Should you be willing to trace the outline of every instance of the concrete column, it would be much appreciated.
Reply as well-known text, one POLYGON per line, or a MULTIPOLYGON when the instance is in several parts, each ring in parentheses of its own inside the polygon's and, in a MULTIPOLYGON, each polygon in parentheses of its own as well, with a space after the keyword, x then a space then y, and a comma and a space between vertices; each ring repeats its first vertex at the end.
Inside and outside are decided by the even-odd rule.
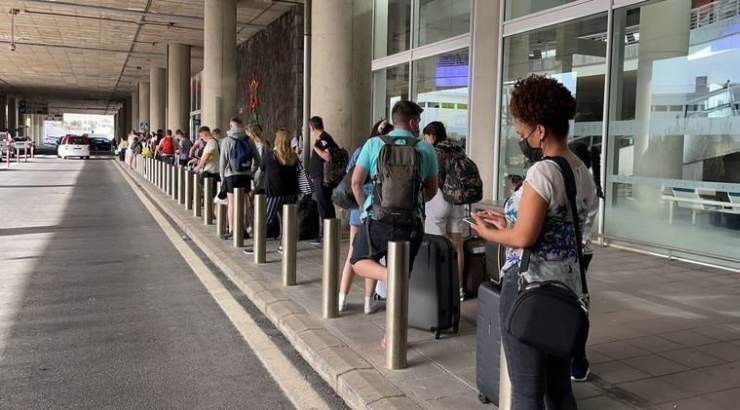
POLYGON ((131 95, 131 104, 130 108, 131 116, 131 120, 129 126, 126 133, 120 136, 121 141, 128 135, 130 130, 138 130, 140 125, 139 108, 139 95, 138 91, 134 91, 131 95))
MULTIPOLYGON (((140 82, 139 85, 138 100, 139 116, 139 124, 146 123, 148 127, 148 131, 151 131, 150 122, 150 82, 140 82)), ((142 131, 140 126, 138 124, 135 129, 142 131)))
POLYGON ((352 150, 368 132, 372 120, 370 116, 371 98, 370 76, 371 70, 371 21, 372 7, 364 2, 354 2, 350 0, 338 0, 333 2, 319 1, 313 3, 311 83, 312 87, 311 102, 312 116, 323 117, 326 130, 335 137, 340 144, 352 150))
POLYGON ((0 96, 0 130, 5 131, 7 128, 7 96, 0 96))
MULTIPOLYGON (((167 71, 168 79, 167 90, 168 94, 167 121, 167 128, 174 130, 180 129, 188 133, 190 108, 190 82, 191 60, 191 46, 180 44, 170 44, 168 47, 168 66, 167 71)), ((191 134, 189 137, 194 138, 191 134)))
POLYGON ((43 142, 46 136, 45 129, 45 119, 46 117, 42 115, 43 116, 39 116, 38 130, 40 137, 40 144, 43 144, 43 142))
POLYGON ((14 97, 8 97, 7 102, 8 100, 8 130, 14 135, 16 134, 19 123, 19 118, 18 114, 17 105, 18 100, 14 97))
MULTIPOLYGON (((657 113, 652 113, 652 78, 661 74, 653 71, 655 61, 687 56, 690 43, 690 36, 688 23, 691 10, 691 2, 662 2, 644 6, 640 10, 640 36, 636 91, 635 121, 642 128, 635 132, 634 147, 634 176, 679 179, 683 179, 684 135, 651 136, 649 128, 651 117, 657 113)), ((637 205, 643 211, 661 212, 662 204, 656 200, 659 196, 657 187, 638 184, 633 187, 637 205)), ((676 83, 677 87, 684 85, 676 83)))
POLYGON ((237 88, 236 59, 236 0, 205 0, 204 15, 204 67, 202 79, 202 124, 214 128, 228 129, 228 119, 237 114, 236 101, 237 88))
POLYGON ((500 68, 498 53, 499 25, 493 23, 499 21, 500 13, 500 0, 474 0, 472 18, 473 16, 471 55, 472 72, 469 86, 470 96, 469 130, 467 141, 467 152, 477 165, 483 182, 484 194, 484 200, 496 200, 498 181, 498 167, 499 159, 497 155, 500 139, 496 137, 500 134, 496 121, 496 116, 491 114, 496 112, 496 98, 499 86, 497 79, 497 74, 500 68))
POLYGON ((37 146, 43 145, 42 144, 44 139, 43 130, 43 122, 44 116, 42 115, 36 115, 35 118, 35 130, 37 146))
POLYGON ((163 68, 150 68, 150 126, 152 131, 166 128, 166 92, 166 70, 163 68))

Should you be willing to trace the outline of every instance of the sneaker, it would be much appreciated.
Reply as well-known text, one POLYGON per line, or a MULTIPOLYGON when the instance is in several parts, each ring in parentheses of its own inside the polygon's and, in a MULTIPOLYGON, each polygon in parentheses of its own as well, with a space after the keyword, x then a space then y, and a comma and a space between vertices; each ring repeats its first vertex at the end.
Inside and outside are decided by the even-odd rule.
POLYGON ((377 293, 374 293, 373 298, 373 300, 378 301, 386 301, 386 298, 383 297, 377 293))
POLYGON ((323 246, 323 239, 321 238, 317 238, 317 239, 310 241, 309 244, 313 246, 323 246))
POLYGON ((590 366, 589 361, 585 358, 581 359, 573 360, 571 371, 571 380, 577 382, 586 382, 590 373, 590 366))
POLYGON ((338 310, 340 313, 345 312, 348 310, 348 306, 345 302, 345 304, 339 304, 338 309, 338 310))
POLYGON ((226 234, 221 235, 221 239, 226 240, 231 240, 233 239, 233 235, 230 231, 229 233, 224 233, 226 234))
POLYGON ((364 309, 364 314, 369 315, 377 312, 379 307, 377 303, 375 301, 371 301, 371 302, 370 306, 365 306, 364 309))
MULTIPOLYGON (((277 253, 282 254, 283 254, 283 248, 282 246, 278 246, 277 251, 277 253)), ((341 312, 341 309, 340 310, 341 312)))
POLYGON ((252 248, 245 248, 243 251, 244 254, 247 255, 254 255, 254 249, 252 248))

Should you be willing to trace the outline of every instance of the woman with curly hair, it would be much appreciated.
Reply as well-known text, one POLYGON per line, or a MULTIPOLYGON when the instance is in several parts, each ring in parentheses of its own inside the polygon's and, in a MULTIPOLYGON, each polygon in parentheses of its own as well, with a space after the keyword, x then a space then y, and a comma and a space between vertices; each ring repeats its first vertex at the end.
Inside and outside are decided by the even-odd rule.
MULTIPOLYGON (((472 225, 481 238, 507 246, 507 259, 502 269, 501 317, 504 324, 521 287, 533 282, 558 281, 580 296, 582 291, 575 230, 572 219, 563 176, 558 165, 547 157, 563 157, 572 168, 577 188, 576 200, 581 231, 586 233, 587 213, 597 205, 597 197, 592 177, 588 169, 568 148, 569 121, 576 115, 576 101, 568 89, 556 80, 536 75, 517 81, 511 96, 510 110, 514 118, 514 126, 521 139, 519 144, 523 153, 533 165, 528 170, 522 188, 506 201, 505 212, 485 211, 474 214, 477 225, 472 225), (529 253, 528 262, 522 259, 529 253)), ((564 409, 568 410, 577 408, 571 385, 571 359, 550 355, 524 344, 504 330, 502 339, 512 386, 512 410, 564 409)))

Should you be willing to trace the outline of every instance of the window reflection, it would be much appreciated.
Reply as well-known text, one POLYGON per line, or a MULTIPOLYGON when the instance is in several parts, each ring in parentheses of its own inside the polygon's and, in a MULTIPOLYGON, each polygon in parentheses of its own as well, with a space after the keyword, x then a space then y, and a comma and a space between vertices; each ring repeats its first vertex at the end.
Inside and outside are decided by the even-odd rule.
POLYGON ((414 99, 424 110, 422 117, 422 126, 434 121, 442 121, 445 125, 449 138, 455 140, 462 146, 466 145, 468 117, 469 50, 465 49, 420 60, 414 63, 414 99))
POLYGON ((740 80, 737 69, 740 63, 740 9, 737 1, 695 1, 671 0, 652 3, 638 8, 616 11, 614 21, 614 59, 609 131, 609 148, 606 234, 611 236, 655 244, 699 254, 736 258, 740 241, 736 231, 740 228, 740 80))

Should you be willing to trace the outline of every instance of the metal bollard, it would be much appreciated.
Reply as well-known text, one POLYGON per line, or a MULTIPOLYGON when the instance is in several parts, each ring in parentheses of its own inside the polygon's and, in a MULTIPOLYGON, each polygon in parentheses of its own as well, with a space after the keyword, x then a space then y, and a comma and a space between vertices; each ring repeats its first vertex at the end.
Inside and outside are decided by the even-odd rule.
POLYGON ((254 196, 254 201, 253 236, 254 258, 254 262, 257 264, 262 264, 266 262, 266 196, 261 194, 254 196))
POLYGON ((202 217, 202 210, 203 208, 201 203, 203 199, 203 189, 199 183, 199 175, 195 172, 192 177, 192 199, 193 217, 202 217))
MULTIPOLYGON (((225 234, 226 230, 227 214, 226 205, 218 204, 216 208, 216 221, 217 235, 221 236, 225 234)), ((222 183, 217 183, 217 191, 220 192, 222 183)))
POLYGON ((334 218, 330 219, 324 219, 323 224, 324 235, 323 262, 323 281, 322 286, 323 292, 323 316, 328 319, 338 317, 338 286, 340 270, 340 220, 334 218))
POLYGON ((508 370, 508 364, 506 358, 503 344, 501 344, 500 351, 500 366, 499 389, 499 410, 510 410, 512 401, 512 388, 508 370))
POLYGON ((186 181, 187 171, 186 167, 180 167, 178 177, 178 202, 181 206, 186 204, 186 181))
POLYGON ((169 190, 169 194, 173 200, 178 201, 178 182, 179 168, 178 164, 173 164, 171 170, 171 178, 169 190))
POLYGON ((236 249, 244 246, 244 230, 245 202, 245 188, 235 188, 233 193, 234 197, 233 204, 233 225, 231 228, 231 232, 233 236, 233 244, 236 249))
POLYGON ((194 184, 193 186, 195 180, 197 182, 193 177, 195 174, 197 179, 197 174, 189 171, 186 171, 184 175, 185 183, 184 202, 186 210, 193 210, 194 184))
POLYGON ((169 171, 169 165, 163 162, 163 175, 162 186, 162 190, 166 195, 168 192, 167 187, 169 186, 169 182, 171 174, 169 171))
POLYGON ((392 241, 388 243, 387 267, 388 265, 387 284, 386 343, 385 363, 387 368, 391 370, 407 368, 408 313, 410 245, 408 241, 392 241))
POLYGON ((215 182, 213 178, 204 178, 203 203, 203 207, 204 225, 210 225, 213 223, 214 213, 214 206, 213 202, 214 194, 214 184, 215 182))
POLYGON ((296 272, 298 227, 297 226, 297 204, 287 204, 283 206, 283 214, 282 243, 283 253, 282 264, 283 286, 293 286, 297 284, 296 272))
POLYGON ((156 160, 155 159, 153 163, 155 170, 155 174, 154 185, 157 187, 161 186, 160 185, 161 171, 160 162, 156 160))

